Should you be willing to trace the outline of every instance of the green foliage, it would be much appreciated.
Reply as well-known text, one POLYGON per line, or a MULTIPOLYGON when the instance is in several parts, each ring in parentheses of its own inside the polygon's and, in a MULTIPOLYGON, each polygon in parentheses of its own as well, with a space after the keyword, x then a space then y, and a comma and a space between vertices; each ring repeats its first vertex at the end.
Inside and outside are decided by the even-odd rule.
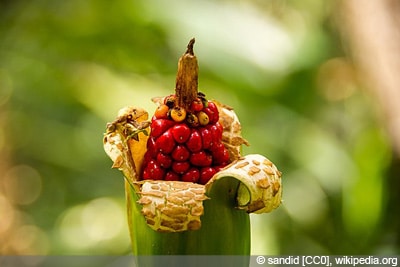
POLYGON ((392 206, 388 206, 388 171, 391 161, 391 148, 381 120, 381 111, 356 82, 354 71, 341 51, 340 43, 329 23, 328 5, 317 1, 270 1, 268 5, 255 0, 247 3, 179 1, 53 1, 38 0, 1 2, 0 8, 0 122, 5 126, 0 131, 0 150, 4 158, 0 177, 4 188, 0 192, 0 204, 8 205, 0 227, 0 233, 8 242, 8 246, 0 245, 0 251, 6 253, 91 254, 129 254, 129 235, 126 223, 123 179, 119 172, 110 169, 111 162, 102 150, 102 136, 106 123, 114 119, 119 108, 127 105, 142 106, 151 113, 155 108, 149 98, 173 93, 177 61, 191 37, 196 37, 195 52, 199 60, 200 72, 199 87, 206 95, 234 107, 242 123, 244 136, 251 144, 243 152, 265 154, 283 173, 284 202, 278 210, 270 214, 252 217, 253 254, 359 254, 400 252, 393 237, 396 225, 387 223, 388 218, 398 220, 398 216, 389 216, 392 206), (14 233, 25 229, 24 241, 14 233))

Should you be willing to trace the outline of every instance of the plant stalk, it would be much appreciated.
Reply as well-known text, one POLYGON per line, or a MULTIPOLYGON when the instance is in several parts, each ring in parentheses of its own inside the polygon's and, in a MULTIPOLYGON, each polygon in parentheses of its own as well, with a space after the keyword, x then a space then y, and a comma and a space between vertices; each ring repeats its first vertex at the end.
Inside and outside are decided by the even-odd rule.
POLYGON ((198 64, 196 56, 194 54, 193 48, 195 41, 193 37, 189 42, 186 51, 183 56, 179 59, 178 63, 178 67, 176 79, 176 85, 175 89, 176 97, 176 104, 180 107, 184 108, 185 110, 189 110, 191 102, 197 98, 198 88, 198 64))

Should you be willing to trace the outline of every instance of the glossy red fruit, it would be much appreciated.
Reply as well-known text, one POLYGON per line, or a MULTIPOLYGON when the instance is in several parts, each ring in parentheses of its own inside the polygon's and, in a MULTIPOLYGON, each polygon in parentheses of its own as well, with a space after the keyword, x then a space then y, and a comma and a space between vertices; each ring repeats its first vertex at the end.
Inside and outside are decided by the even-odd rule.
POLYGON ((223 154, 219 160, 216 160, 216 164, 227 165, 230 161, 230 157, 229 153, 227 149, 224 149, 224 150, 223 154))
POLYGON ((181 123, 174 126, 173 126, 171 130, 174 138, 177 143, 185 143, 188 139, 191 133, 191 131, 187 124, 181 123))
POLYGON ((199 151, 201 152, 196 152, 191 155, 190 158, 190 163, 196 166, 203 167, 210 166, 213 160, 213 159, 210 154, 207 153, 203 151, 199 151))
POLYGON ((215 168, 211 167, 203 167, 205 168, 201 168, 200 172, 200 176, 199 183, 202 184, 206 184, 217 172, 215 168))
POLYGON ((190 167, 190 166, 189 162, 185 161, 186 162, 178 162, 174 161, 172 164, 172 170, 178 174, 184 174, 190 167))
POLYGON ((189 158, 190 154, 189 150, 183 145, 177 145, 174 150, 173 149, 171 156, 172 154, 172 159, 174 159, 176 161, 185 161, 189 158))
POLYGON ((191 103, 190 107, 191 111, 196 112, 198 112, 202 110, 204 106, 203 105, 202 100, 199 98, 197 98, 191 103))
POLYGON ((142 178, 145 180, 162 180, 164 179, 165 171, 155 160, 150 160, 152 161, 149 161, 143 171, 143 173, 142 178))
POLYGON ((208 101, 207 105, 208 109, 209 107, 213 112, 218 113, 218 109, 216 105, 213 101, 208 101))
POLYGON ((152 121, 150 127, 151 129, 150 136, 156 138, 160 136, 161 134, 165 132, 170 128, 175 125, 175 122, 172 121, 168 119, 157 119, 152 121))
POLYGON ((223 129, 220 123, 216 122, 218 123, 213 124, 209 124, 207 127, 207 129, 209 129, 212 135, 212 141, 214 144, 219 143, 220 143, 222 139, 222 135, 223 129))
POLYGON ((218 122, 217 122, 213 125, 215 125, 219 133, 222 135, 224 129, 223 128, 222 124, 218 122))
POLYGON ((175 147, 175 141, 172 134, 170 130, 169 130, 165 132, 162 135, 156 139, 155 143, 155 147, 157 151, 157 152, 161 152, 165 154, 170 154, 173 150, 175 147))
POLYGON ((182 181, 189 182, 197 183, 200 177, 200 173, 199 169, 192 167, 186 173, 182 175, 182 181))
POLYGON ((213 118, 211 119, 210 117, 210 123, 214 124, 214 123, 218 122, 219 118, 219 112, 217 107, 214 102, 210 101, 208 101, 207 109, 208 108, 213 114, 213 118))
POLYGON ((170 168, 172 164, 172 160, 171 156, 167 155, 163 153, 159 152, 156 157, 156 161, 161 167, 165 169, 170 168))
POLYGON ((147 142, 147 150, 145 154, 145 160, 155 158, 157 154, 156 151, 155 139, 150 137, 147 142))
POLYGON ((145 153, 144 158, 142 165, 142 166, 146 166, 149 161, 154 159, 155 158, 151 156, 151 153, 145 153))
POLYGON ((216 165, 225 164, 229 162, 229 153, 228 151, 222 143, 216 143, 218 144, 213 144, 212 148, 211 146, 211 150, 213 161, 213 163, 216 165))
POLYGON ((196 129, 192 129, 191 134, 187 142, 186 143, 187 148, 192 152, 197 152, 201 150, 202 148, 202 143, 201 136, 198 130, 196 129))
POLYGON ((209 149, 212 144, 213 140, 212 134, 210 130, 208 128, 204 127, 203 127, 199 129, 200 135, 201 133, 202 143, 202 148, 205 149, 209 149))
POLYGON ((218 153, 222 153, 222 150, 226 147, 224 147, 223 143, 219 142, 215 143, 213 143, 210 148, 210 152, 211 150, 213 157, 214 155, 214 154, 218 153))
POLYGON ((209 108, 207 107, 205 108, 204 108, 202 112, 206 114, 207 116, 207 118, 208 122, 212 123, 214 120, 214 116, 215 116, 214 112, 209 108))
POLYGON ((179 181, 180 179, 180 175, 179 175, 173 171, 168 171, 165 175, 165 180, 168 181, 179 181))

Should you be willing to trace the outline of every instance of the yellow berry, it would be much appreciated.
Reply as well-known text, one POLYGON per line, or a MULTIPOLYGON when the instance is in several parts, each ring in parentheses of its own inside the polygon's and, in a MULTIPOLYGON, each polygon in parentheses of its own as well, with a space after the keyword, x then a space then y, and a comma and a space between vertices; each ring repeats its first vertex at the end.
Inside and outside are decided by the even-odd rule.
POLYGON ((205 112, 201 111, 197 113, 198 120, 200 125, 204 126, 208 124, 209 122, 209 117, 205 112))
POLYGON ((186 110, 184 108, 176 106, 177 107, 172 108, 170 114, 171 118, 176 122, 180 122, 184 120, 185 120, 186 116, 186 110))

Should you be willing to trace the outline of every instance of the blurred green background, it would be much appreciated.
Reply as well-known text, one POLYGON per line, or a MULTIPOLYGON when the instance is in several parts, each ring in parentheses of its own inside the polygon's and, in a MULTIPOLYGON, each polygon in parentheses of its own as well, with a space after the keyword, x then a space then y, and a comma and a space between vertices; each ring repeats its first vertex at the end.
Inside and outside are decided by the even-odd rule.
POLYGON ((252 254, 370 254, 399 253, 399 181, 398 159, 394 155, 384 125, 381 108, 374 99, 357 81, 354 68, 347 57, 332 17, 332 1, 154 1, 93 1, 56 1, 37 0, 33 1, 0 1, 0 254, 130 254, 129 236, 126 223, 123 179, 118 171, 111 169, 111 162, 102 149, 102 139, 106 123, 114 119, 118 110, 127 105, 141 106, 152 112, 155 108, 149 98, 173 93, 178 58, 182 55, 190 38, 196 37, 195 52, 199 60, 200 70, 199 87, 206 95, 234 107, 242 123, 244 137, 252 144, 244 149, 245 154, 256 153, 266 155, 283 172, 284 202, 277 210, 269 214, 252 216, 252 254))

